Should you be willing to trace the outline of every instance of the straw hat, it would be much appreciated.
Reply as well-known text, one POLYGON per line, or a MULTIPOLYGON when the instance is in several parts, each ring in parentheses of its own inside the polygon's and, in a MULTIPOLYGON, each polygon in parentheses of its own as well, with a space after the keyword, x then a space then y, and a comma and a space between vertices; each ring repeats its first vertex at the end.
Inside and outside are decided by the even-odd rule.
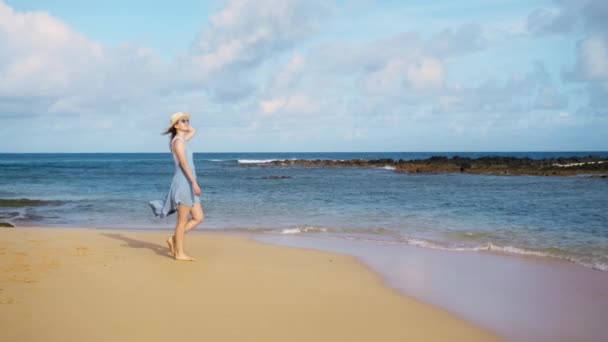
POLYGON ((189 113, 179 112, 177 112, 171 115, 169 122, 170 121, 169 129, 175 125, 178 121, 180 119, 184 117, 188 118, 189 120, 191 116, 189 113))

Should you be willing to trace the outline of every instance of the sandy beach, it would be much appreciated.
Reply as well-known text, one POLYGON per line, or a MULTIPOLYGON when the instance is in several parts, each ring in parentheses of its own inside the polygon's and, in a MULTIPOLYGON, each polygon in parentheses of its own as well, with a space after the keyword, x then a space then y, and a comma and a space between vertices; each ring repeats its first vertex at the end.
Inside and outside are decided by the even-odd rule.
POLYGON ((185 247, 197 262, 176 262, 170 257, 164 241, 167 234, 108 230, 61 228, 5 228, 0 230, 0 339, 6 341, 164 341, 168 340, 251 341, 482 341, 499 340, 496 336, 442 310, 401 294, 385 285, 380 277, 350 256, 279 246, 265 245, 243 237, 188 234, 185 247))

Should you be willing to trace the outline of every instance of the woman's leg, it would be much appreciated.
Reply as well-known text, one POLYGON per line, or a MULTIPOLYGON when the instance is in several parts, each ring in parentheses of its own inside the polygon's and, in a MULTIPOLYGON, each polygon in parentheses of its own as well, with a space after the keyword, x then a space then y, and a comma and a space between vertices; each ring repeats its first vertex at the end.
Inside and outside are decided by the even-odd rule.
POLYGON ((196 202, 193 206, 191 210, 192 219, 188 221, 185 228, 185 232, 187 232, 203 222, 204 218, 204 213, 201 205, 200 202, 196 202))
MULTIPOLYGON (((199 224, 203 222, 204 218, 204 212, 200 202, 195 203, 190 212, 192 214, 192 218, 187 222, 184 231, 185 234, 199 224)), ((169 247, 171 256, 175 256, 175 235, 171 235, 167 240, 167 243, 169 247)))
POLYGON ((184 235, 186 226, 190 212, 192 208, 184 205, 179 203, 178 209, 177 222, 175 229, 175 260, 186 260, 193 261, 194 258, 187 256, 184 251, 184 235))

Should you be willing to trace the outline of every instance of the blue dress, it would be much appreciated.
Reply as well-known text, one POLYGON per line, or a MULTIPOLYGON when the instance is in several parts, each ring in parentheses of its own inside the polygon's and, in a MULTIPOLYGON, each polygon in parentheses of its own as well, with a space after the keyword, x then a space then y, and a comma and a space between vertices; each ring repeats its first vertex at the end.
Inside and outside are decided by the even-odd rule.
POLYGON ((176 136, 171 142, 171 148, 175 165, 175 172, 168 192, 164 200, 154 200, 148 202, 156 216, 163 218, 174 213, 178 210, 178 203, 191 207, 196 203, 200 202, 200 198, 194 194, 194 191, 190 182, 179 163, 178 159, 173 151, 173 145, 176 139, 182 140, 186 146, 185 152, 188 165, 196 180, 196 172, 193 160, 193 155, 187 143, 183 138, 176 136))

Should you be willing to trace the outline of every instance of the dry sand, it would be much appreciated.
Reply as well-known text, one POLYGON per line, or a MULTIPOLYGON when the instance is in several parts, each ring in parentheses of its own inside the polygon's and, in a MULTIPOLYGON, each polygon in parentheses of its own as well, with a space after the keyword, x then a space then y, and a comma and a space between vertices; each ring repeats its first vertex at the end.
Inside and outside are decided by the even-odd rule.
POLYGON ((165 239, 170 234, 69 228, 0 228, 0 341, 294 341, 494 341, 497 337, 442 310, 403 295, 385 286, 382 279, 350 256, 286 247, 261 244, 243 237, 194 234, 186 235, 186 252, 198 260, 194 262, 178 262, 169 257, 165 239))

